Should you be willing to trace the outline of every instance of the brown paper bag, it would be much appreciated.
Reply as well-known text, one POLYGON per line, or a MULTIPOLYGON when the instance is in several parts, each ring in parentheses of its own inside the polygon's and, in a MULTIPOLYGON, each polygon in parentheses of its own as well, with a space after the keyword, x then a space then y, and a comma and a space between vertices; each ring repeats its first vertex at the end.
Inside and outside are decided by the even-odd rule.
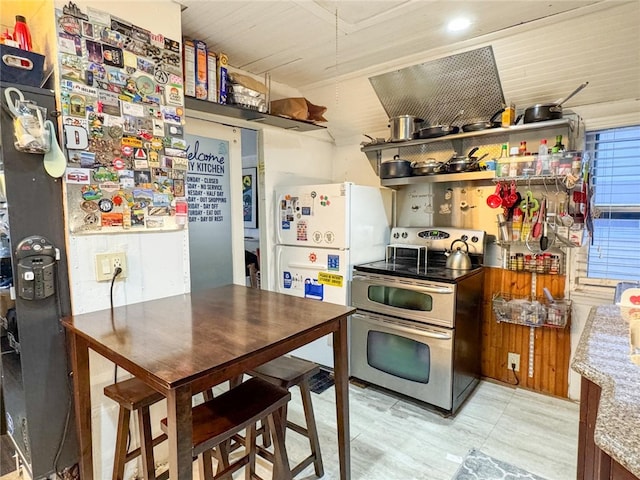
POLYGON ((282 116, 298 120, 311 121, 327 121, 323 116, 324 112, 326 112, 327 108, 322 106, 317 106, 311 103, 306 99, 302 97, 298 97, 294 98, 288 98, 271 101, 271 114, 282 116))

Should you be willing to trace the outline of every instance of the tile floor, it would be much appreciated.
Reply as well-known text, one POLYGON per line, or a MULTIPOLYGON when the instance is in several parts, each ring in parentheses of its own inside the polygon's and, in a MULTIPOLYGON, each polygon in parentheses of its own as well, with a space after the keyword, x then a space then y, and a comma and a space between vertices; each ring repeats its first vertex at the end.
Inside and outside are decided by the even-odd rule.
MULTIPOLYGON (((576 478, 576 466, 579 407, 577 403, 483 380, 456 416, 447 418, 424 407, 373 388, 350 385, 350 418, 352 480, 451 480, 467 452, 475 448, 497 459, 510 463, 549 480, 572 480, 576 478)), ((319 394, 311 394, 319 432, 326 480, 339 479, 339 471, 336 440, 335 397, 334 386, 319 394)), ((309 453, 307 439, 289 430, 287 434, 287 448, 291 463, 299 461, 309 453)), ((304 424, 298 388, 293 388, 288 417, 299 423, 304 424)), ((270 464, 258 457, 258 474, 265 478, 270 478, 270 464)), ((311 464, 296 480, 308 480, 316 478, 311 464)), ((197 467, 194 463, 194 480, 197 479, 197 467)))
MULTIPOLYGON (((579 405, 571 401, 551 397, 483 380, 456 416, 447 418, 423 407, 372 388, 350 385, 350 404, 352 460, 352 479, 357 480, 451 480, 468 450, 475 448, 496 458, 513 464, 549 480, 567 480, 576 478, 576 466, 579 405)), ((339 479, 337 454, 334 391, 332 387, 319 395, 312 395, 319 431, 325 470, 325 479, 339 479)), ((288 433, 287 448, 292 462, 305 456, 305 439, 294 433, 288 433)), ((303 418, 297 389, 293 389, 289 417, 302 423, 303 418)), ((297 479, 315 479, 311 465, 297 479)))

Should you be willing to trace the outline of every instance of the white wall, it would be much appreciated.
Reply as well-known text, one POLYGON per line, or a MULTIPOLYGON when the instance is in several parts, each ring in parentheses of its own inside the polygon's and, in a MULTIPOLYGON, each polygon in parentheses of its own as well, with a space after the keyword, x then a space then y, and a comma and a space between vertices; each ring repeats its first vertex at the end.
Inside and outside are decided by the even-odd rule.
POLYGON ((308 134, 302 135, 279 129, 268 128, 261 131, 262 150, 259 154, 259 193, 261 209, 259 216, 260 225, 261 263, 264 272, 261 276, 262 288, 270 290, 275 289, 275 260, 274 255, 276 214, 274 189, 279 186, 330 183, 336 181, 332 174, 332 166, 336 148, 330 140, 308 134))
MULTIPOLYGON (((95 281, 95 254, 102 252, 117 252, 124 251, 127 255, 129 274, 126 279, 118 280, 114 286, 114 305, 120 305, 184 293, 190 291, 189 269, 188 230, 158 233, 69 235, 67 249, 69 261, 72 309, 75 314, 109 308, 109 282, 99 283, 95 281)), ((114 365, 93 352, 90 357, 92 392, 92 423, 94 435, 94 478, 111 478, 117 416, 116 404, 103 396, 102 388, 113 381, 114 365)), ((180 5, 169 0, 159 0, 130 2, 84 1, 80 0, 75 2, 84 12, 89 7, 110 13, 156 33, 160 33, 171 39, 181 40, 180 5)), ((131 462, 127 467, 125 478, 131 478, 137 462, 131 462)), ((54 7, 60 9, 68 2, 57 0, 54 7)), ((154 425, 159 424, 159 411, 153 418, 154 425)), ((49 38, 52 46, 56 44, 55 38, 49 38)), ((138 432, 134 421, 131 431, 138 432)), ((119 370, 121 378, 125 376, 123 371, 119 370)))

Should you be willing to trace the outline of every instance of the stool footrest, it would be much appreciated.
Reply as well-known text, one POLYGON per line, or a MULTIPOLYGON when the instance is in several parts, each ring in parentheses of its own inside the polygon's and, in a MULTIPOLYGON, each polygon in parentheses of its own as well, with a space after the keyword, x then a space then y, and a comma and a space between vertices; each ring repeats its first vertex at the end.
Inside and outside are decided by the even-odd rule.
MULTIPOLYGON (((138 447, 133 450, 127 453, 125 458, 125 462, 128 462, 139 456, 141 453, 141 449, 142 448, 138 447)), ((164 432, 156 437, 152 441, 152 446, 154 447, 167 439, 167 436, 164 432)))

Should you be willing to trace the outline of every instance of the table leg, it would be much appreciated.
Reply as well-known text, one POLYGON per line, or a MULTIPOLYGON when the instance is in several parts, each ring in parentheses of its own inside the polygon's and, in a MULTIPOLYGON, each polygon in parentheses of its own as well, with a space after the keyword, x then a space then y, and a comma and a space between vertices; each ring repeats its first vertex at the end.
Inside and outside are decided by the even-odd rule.
POLYGON ((350 443, 349 420, 348 376, 348 355, 347 332, 347 316, 339 320, 339 329, 333 332, 334 355, 334 366, 335 386, 338 440, 339 451, 340 477, 341 480, 350 480, 351 476, 350 463, 350 443))
POLYGON ((69 339, 73 374, 74 401, 77 426, 80 460, 80 477, 84 480, 93 480, 92 445, 91 409, 90 388, 89 353, 88 343, 82 337, 72 334, 69 339))
POLYGON ((186 385, 169 391, 167 398, 167 418, 169 449, 169 470, 171 479, 192 479, 192 396, 190 386, 186 385))

